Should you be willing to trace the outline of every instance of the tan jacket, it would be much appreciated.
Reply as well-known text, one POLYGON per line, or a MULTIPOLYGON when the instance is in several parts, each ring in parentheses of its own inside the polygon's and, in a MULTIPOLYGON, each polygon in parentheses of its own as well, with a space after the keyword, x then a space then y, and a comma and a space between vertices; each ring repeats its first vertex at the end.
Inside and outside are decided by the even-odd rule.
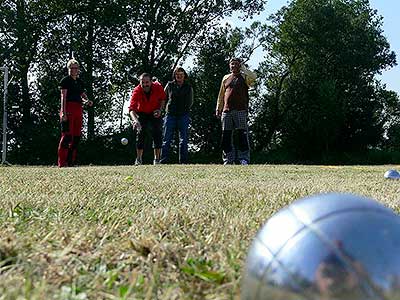
MULTIPOLYGON (((225 96, 225 84, 226 82, 232 74, 228 74, 223 77, 220 88, 219 94, 218 96, 216 110, 221 113, 223 109, 225 104, 224 102, 225 96)), ((251 71, 247 69, 242 66, 241 69, 241 74, 245 80, 246 83, 248 87, 249 87, 253 86, 257 77, 256 73, 251 71)))

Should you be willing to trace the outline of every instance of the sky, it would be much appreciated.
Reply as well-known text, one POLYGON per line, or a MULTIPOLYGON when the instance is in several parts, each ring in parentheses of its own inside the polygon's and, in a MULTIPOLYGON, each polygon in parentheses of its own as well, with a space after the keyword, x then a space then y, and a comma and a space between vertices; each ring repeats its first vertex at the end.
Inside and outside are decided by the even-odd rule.
MULTIPOLYGON (((376 9, 379 15, 383 16, 383 34, 387 39, 390 45, 392 51, 396 53, 398 63, 400 64, 400 42, 398 30, 400 26, 400 19, 399 15, 400 7, 400 0, 370 0, 370 4, 371 8, 376 9)), ((268 16, 276 11, 283 6, 291 2, 287 0, 268 0, 265 6, 264 12, 254 18, 245 22, 240 21, 236 18, 231 18, 226 21, 235 26, 246 26, 257 20, 264 22, 268 16)), ((386 84, 387 89, 395 91, 400 95, 400 66, 396 66, 388 70, 383 70, 382 75, 378 77, 382 83, 386 84)), ((263 54, 261 50, 254 54, 249 63, 251 67, 256 68, 258 64, 263 58, 263 54)))

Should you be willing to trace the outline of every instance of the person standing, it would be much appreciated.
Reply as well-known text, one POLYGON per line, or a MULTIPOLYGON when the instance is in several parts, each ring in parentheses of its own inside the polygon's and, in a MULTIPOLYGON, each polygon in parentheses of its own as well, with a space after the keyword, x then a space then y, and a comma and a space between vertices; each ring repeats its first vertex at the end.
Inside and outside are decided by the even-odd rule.
POLYGON ((238 161, 242 165, 246 165, 250 163, 250 151, 248 133, 248 126, 247 122, 249 103, 249 87, 253 86, 257 77, 255 73, 247 69, 241 62, 240 58, 232 58, 229 63, 231 73, 224 76, 222 80, 216 106, 216 116, 221 118, 222 128, 222 137, 221 141, 223 153, 223 161, 224 165, 233 164, 238 161), (238 137, 237 152, 233 143, 233 133, 235 129, 237 131, 238 137))
POLYGON ((154 156, 153 164, 160 164, 160 157, 162 142, 162 128, 161 107, 164 107, 166 96, 162 85, 158 82, 153 82, 149 73, 144 73, 139 76, 140 84, 134 88, 130 101, 129 110, 130 116, 133 122, 133 128, 136 129, 136 155, 135 165, 142 165, 142 159, 145 141, 145 137, 147 129, 151 129, 153 142, 154 156))
POLYGON ((93 106, 93 102, 88 99, 83 81, 79 77, 79 64, 74 58, 68 61, 67 66, 69 75, 63 78, 60 83, 61 97, 60 122, 61 124, 61 137, 58 148, 58 166, 63 167, 74 166, 77 155, 77 148, 81 138, 81 134, 83 114, 82 104, 89 106, 93 106))
POLYGON ((177 67, 173 72, 173 81, 168 82, 165 88, 165 92, 167 97, 166 111, 166 115, 164 119, 164 127, 162 148, 161 155, 161 163, 168 163, 170 148, 171 143, 173 139, 175 131, 178 130, 179 134, 179 163, 184 164, 188 163, 188 139, 190 119, 189 113, 193 102, 193 90, 190 84, 187 82, 188 76, 185 70, 181 67, 177 67))

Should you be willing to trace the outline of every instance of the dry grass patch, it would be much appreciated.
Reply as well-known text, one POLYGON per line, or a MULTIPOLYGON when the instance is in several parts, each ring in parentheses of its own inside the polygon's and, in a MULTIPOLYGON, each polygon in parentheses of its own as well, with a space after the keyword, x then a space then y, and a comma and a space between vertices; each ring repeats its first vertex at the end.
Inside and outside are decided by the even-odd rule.
POLYGON ((249 243, 262 223, 277 210, 301 197, 322 192, 351 192, 371 197, 398 211, 400 181, 385 181, 382 174, 391 166, 345 166, 341 167, 317 166, 219 166, 212 165, 162 166, 83 167, 67 169, 44 167, 0 167, 0 299, 238 299, 241 273, 249 243))

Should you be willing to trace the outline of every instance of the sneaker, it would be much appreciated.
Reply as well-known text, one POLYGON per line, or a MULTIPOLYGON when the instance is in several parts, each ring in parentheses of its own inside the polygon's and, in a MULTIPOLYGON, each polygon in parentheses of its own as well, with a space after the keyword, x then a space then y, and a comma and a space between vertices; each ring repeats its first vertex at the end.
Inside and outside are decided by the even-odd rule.
POLYGON ((142 164, 142 159, 140 158, 136 158, 135 162, 135 166, 143 165, 142 164))
POLYGON ((243 159, 244 160, 240 160, 240 165, 248 165, 249 164, 248 161, 243 159))
POLYGON ((153 164, 153 165, 157 165, 161 164, 160 159, 154 159, 153 164))

